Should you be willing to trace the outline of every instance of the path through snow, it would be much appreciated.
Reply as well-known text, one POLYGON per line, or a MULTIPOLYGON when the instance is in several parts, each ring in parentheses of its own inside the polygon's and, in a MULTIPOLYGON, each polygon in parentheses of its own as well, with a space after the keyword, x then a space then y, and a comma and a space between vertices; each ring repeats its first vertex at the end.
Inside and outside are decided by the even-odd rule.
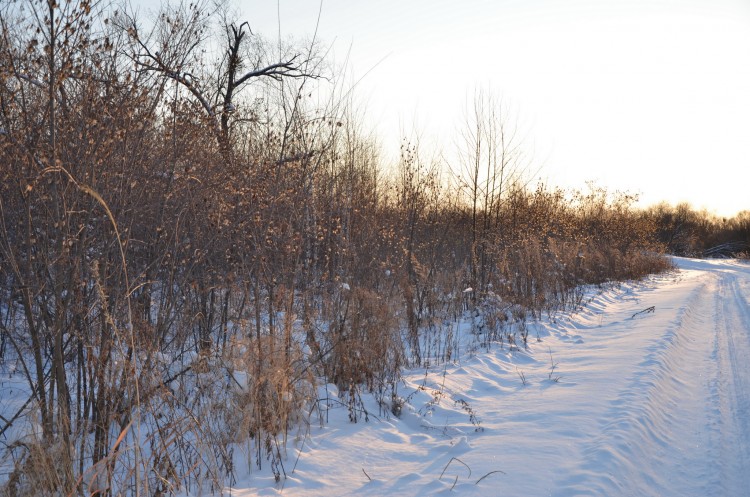
POLYGON ((594 297, 582 312, 533 325, 529 349, 510 352, 506 347, 477 352, 441 370, 408 373, 401 394, 410 399, 400 417, 371 416, 368 423, 349 424, 345 408, 331 409, 328 425, 315 425, 290 446, 284 466, 289 478, 277 485, 266 471, 250 474, 231 490, 234 496, 265 495, 309 496, 380 495, 420 496, 454 492, 459 495, 525 495, 529 496, 618 495, 661 496, 750 495, 750 265, 732 261, 705 261, 678 259, 679 273, 654 277, 645 282, 627 284, 594 297), (654 305, 654 312, 635 314, 654 305))

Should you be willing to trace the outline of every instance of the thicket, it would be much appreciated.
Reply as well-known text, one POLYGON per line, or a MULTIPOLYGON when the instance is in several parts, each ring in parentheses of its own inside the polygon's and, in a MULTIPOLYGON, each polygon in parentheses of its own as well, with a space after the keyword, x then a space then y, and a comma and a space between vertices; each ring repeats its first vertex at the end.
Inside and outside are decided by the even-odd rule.
POLYGON ((668 252, 680 256, 705 257, 735 257, 750 258, 750 211, 743 211, 731 218, 721 218, 704 210, 697 210, 685 202, 674 206, 664 203, 648 208, 647 214, 657 226, 656 237, 663 244, 668 252))
POLYGON ((489 341, 511 340, 505 325, 580 304, 580 286, 636 277, 664 269, 655 216, 633 209, 633 197, 593 187, 573 193, 527 184, 520 144, 495 101, 479 93, 468 116, 458 165, 426 159, 418 143, 404 141, 398 165, 383 164, 376 144, 322 60, 317 44, 270 43, 222 11, 195 4, 166 7, 146 28, 132 14, 87 2, 28 1, 0 6, 0 363, 8 375, 11 363, 28 388, 27 401, 0 400, 4 495, 164 495, 186 486, 218 489, 236 473, 234 451, 246 450, 255 465, 269 464, 280 479, 284 476, 284 449, 289 431, 308 422, 319 405, 317 385, 328 381, 349 394, 352 421, 358 420, 360 393, 372 390, 387 405, 403 367, 431 364, 455 358, 451 327, 468 309, 483 316, 489 341))

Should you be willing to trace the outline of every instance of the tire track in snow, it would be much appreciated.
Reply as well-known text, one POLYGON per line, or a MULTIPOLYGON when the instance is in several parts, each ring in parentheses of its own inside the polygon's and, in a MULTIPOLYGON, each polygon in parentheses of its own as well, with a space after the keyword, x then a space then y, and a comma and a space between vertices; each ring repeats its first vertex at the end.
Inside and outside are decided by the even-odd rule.
MULTIPOLYGON (((716 275, 708 274, 699 279, 689 296, 679 307, 674 318, 662 333, 651 333, 646 354, 629 377, 625 388, 619 391, 598 426, 592 427, 592 436, 583 444, 581 468, 561 483, 555 495, 715 495, 723 487, 719 473, 718 453, 715 442, 719 437, 715 432, 724 428, 706 421, 717 417, 711 410, 711 378, 715 377, 714 340, 706 334, 716 317, 715 303, 718 298, 716 275)), ((628 332, 642 332, 648 321, 635 321, 628 332)))
POLYGON ((721 431, 721 480, 725 495, 746 495, 750 490, 750 407, 750 328, 750 307, 746 298, 743 294, 738 278, 744 276, 745 284, 750 278, 748 272, 740 270, 735 273, 723 272, 719 291, 716 297, 716 323, 718 379, 716 385, 716 407, 719 411, 721 431))

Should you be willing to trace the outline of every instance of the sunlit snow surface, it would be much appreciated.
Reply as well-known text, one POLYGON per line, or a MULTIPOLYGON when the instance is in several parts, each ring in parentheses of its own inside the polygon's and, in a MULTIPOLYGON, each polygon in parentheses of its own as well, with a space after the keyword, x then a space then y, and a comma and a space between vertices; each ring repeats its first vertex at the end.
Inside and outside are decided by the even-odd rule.
POLYGON ((508 351, 508 346, 462 352, 461 361, 426 372, 422 369, 407 372, 398 392, 409 400, 398 417, 380 413, 374 400, 365 401, 370 420, 350 424, 347 411, 337 403, 333 387, 321 388, 320 397, 329 396, 328 423, 321 425, 314 416, 310 430, 302 429, 296 441, 291 438, 283 465, 288 476, 277 483, 267 468, 242 475, 230 491, 233 496, 268 495, 304 496, 387 495, 420 496, 433 494, 555 496, 589 495, 656 496, 750 496, 750 265, 735 261, 704 261, 675 259, 680 271, 593 294, 581 312, 557 315, 532 325, 528 350, 508 351), (655 312, 641 312, 653 306, 655 312))

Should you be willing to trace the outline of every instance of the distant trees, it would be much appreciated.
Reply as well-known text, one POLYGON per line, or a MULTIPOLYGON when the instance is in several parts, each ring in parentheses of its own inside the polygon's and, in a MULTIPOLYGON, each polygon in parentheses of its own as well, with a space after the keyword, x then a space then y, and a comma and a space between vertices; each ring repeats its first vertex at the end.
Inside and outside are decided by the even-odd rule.
POLYGON ((665 244, 667 251, 676 255, 697 257, 706 256, 726 257, 739 255, 747 257, 750 252, 750 231, 748 227, 749 211, 742 211, 732 218, 722 219, 705 211, 696 210, 687 203, 681 203, 674 206, 662 203, 647 209, 647 216, 653 220, 657 227, 657 236, 660 242, 665 244))

